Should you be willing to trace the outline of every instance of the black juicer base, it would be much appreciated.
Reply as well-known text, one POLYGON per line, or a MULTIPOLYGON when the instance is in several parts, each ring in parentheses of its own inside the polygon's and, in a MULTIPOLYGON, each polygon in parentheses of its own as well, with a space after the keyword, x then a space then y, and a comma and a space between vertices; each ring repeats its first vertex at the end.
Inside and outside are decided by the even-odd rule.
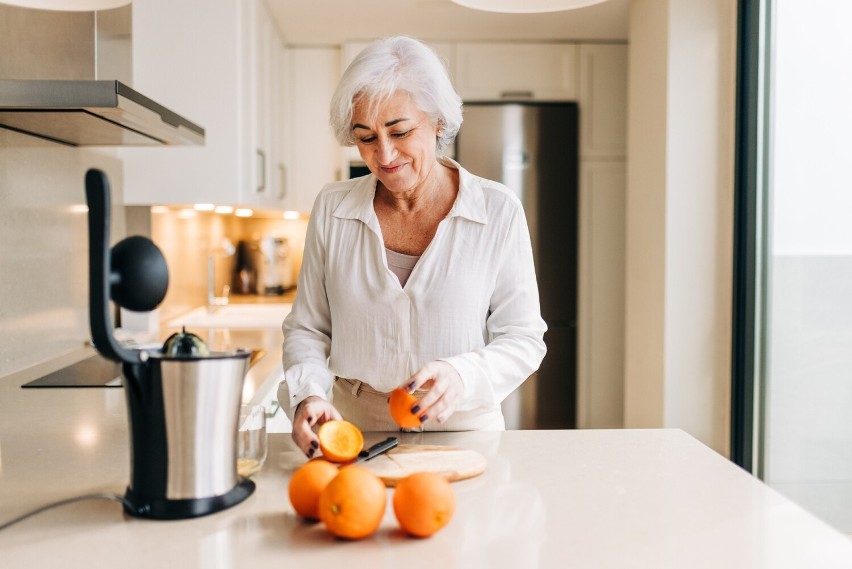
POLYGON ((240 503, 253 493, 256 487, 254 482, 247 478, 241 478, 237 486, 223 495, 204 498, 171 500, 164 498, 154 498, 135 495, 129 487, 124 497, 124 511, 132 516, 151 519, 174 520, 198 517, 218 512, 240 503))

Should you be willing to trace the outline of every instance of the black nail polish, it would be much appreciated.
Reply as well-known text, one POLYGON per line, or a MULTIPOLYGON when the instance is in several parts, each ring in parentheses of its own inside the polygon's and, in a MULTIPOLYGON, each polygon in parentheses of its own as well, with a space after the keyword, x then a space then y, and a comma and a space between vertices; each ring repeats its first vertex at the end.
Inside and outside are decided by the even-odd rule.
POLYGON ((420 406, 418 405, 414 405, 411 409, 411 413, 414 414, 418 413, 420 410, 420 406))
POLYGON ((310 459, 312 457, 315 451, 315 449, 314 448, 310 448, 307 453, 307 455, 310 459))
POLYGON ((310 444, 313 449, 317 449, 319 445, 317 441, 315 440, 314 440, 310 442, 310 444))
POLYGON ((407 386, 408 391, 409 390, 412 390, 414 387, 414 382, 410 382, 407 386))
POLYGON ((425 414, 420 417, 421 422, 425 422, 429 417, 429 416, 425 414))

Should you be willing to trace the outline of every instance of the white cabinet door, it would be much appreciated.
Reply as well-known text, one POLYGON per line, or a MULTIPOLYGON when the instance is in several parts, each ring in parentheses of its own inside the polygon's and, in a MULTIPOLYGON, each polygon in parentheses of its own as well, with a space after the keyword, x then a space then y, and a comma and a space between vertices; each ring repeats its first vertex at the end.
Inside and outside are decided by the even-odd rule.
POLYGON ((455 47, 455 63, 454 68, 457 89, 465 101, 489 101, 511 99, 555 100, 577 100, 577 46, 573 44, 541 43, 457 43, 455 47))
POLYGON ((244 203, 270 208, 281 208, 283 204, 281 173, 282 167, 280 144, 280 133, 286 126, 282 109, 284 102, 281 93, 283 87, 280 66, 282 42, 265 3, 261 0, 253 0, 244 3, 244 34, 245 38, 244 67, 245 72, 244 81, 247 91, 245 111, 245 138, 250 142, 244 150, 244 162, 250 166, 244 170, 244 203))
POLYGON ((207 5, 204 10, 198 10, 196 4, 167 0, 146 0, 133 6, 133 87, 205 128, 206 138, 204 146, 165 148, 122 148, 117 150, 123 161, 125 204, 190 204, 198 202, 234 203, 240 184, 240 160, 241 118, 238 111, 240 103, 240 31, 234 20, 239 7, 237 0, 225 0, 207 5))
POLYGON ((624 278, 626 203, 626 167, 624 161, 583 161, 580 170, 580 218, 579 241, 577 402, 577 428, 623 428, 624 342, 624 278))
POLYGON ((309 213, 317 195, 324 185, 340 179, 341 148, 333 135, 328 123, 330 101, 340 76, 340 50, 336 48, 291 46, 287 51, 288 61, 288 117, 286 135, 290 138, 287 174, 287 194, 283 202, 286 209, 309 213))
POLYGON ((627 46, 622 44, 580 44, 579 49, 580 73, 580 90, 579 94, 580 116, 580 154, 583 159, 614 158, 623 159, 626 155, 627 73, 627 46))
POLYGON ((262 0, 222 0, 207 4, 199 11, 197 4, 164 0, 147 0, 133 6, 133 86, 205 128, 206 140, 204 146, 172 148, 124 148, 117 150, 124 163, 125 204, 182 204, 205 203, 280 207, 281 201, 274 179, 276 164, 272 148, 275 126, 275 51, 280 49, 280 41, 262 0))

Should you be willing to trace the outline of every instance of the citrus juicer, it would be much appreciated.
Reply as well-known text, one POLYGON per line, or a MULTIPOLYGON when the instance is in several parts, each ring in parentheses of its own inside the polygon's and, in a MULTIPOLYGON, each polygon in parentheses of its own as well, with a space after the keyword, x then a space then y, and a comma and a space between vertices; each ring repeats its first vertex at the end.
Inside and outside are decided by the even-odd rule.
POLYGON ((168 287, 168 268, 163 254, 151 240, 141 236, 127 237, 110 249, 110 187, 106 175, 100 170, 90 168, 85 177, 89 229, 90 325, 94 346, 104 357, 122 364, 122 382, 125 390, 131 441, 131 474, 124 498, 125 511, 134 516, 158 519, 183 519, 210 514, 230 507, 246 499, 256 488, 252 481, 237 475, 237 427, 243 384, 249 363, 250 351, 213 352, 196 336, 185 331, 172 335, 161 350, 131 349, 123 346, 114 338, 109 309, 110 299, 123 308, 141 312, 153 310, 162 302, 168 287))

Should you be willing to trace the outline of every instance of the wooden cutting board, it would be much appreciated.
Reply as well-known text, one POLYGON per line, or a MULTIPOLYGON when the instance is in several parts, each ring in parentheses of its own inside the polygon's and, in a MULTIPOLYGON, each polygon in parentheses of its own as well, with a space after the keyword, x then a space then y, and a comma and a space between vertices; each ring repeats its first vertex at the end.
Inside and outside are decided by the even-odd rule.
POLYGON ((400 444, 396 448, 367 461, 358 461, 358 466, 368 469, 382 479, 387 486, 395 486, 398 481, 407 476, 416 472, 433 472, 443 476, 451 482, 472 478, 484 472, 487 462, 484 456, 475 451, 449 446, 406 444, 400 444))

